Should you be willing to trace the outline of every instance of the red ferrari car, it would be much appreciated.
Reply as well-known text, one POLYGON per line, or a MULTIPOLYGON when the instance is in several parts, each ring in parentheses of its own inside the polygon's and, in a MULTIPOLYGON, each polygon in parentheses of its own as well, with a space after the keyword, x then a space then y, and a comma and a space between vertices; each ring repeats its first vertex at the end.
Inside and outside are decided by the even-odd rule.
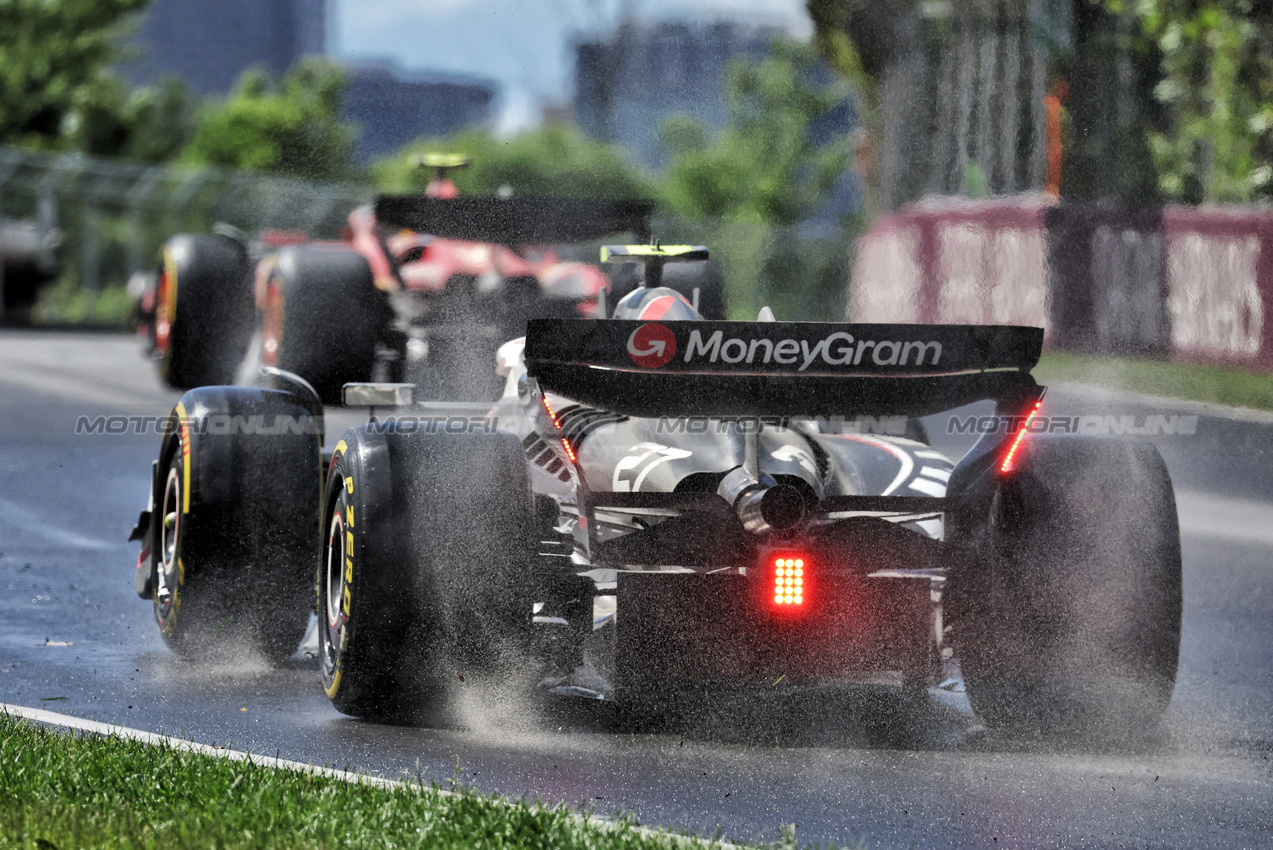
MULTIPOLYGON (((178 234, 167 241, 153 288, 144 296, 140 311, 162 379, 175 388, 234 383, 239 374, 255 373, 257 365, 273 366, 303 376, 328 403, 337 403, 344 382, 410 379, 425 397, 477 401, 498 392, 489 366, 500 342, 522 335, 529 318, 590 318, 598 315, 611 283, 598 265, 573 261, 553 245, 587 242, 622 232, 648 242, 653 203, 641 200, 612 201, 544 198, 460 197, 445 171, 464 162, 458 157, 433 156, 422 162, 439 170, 423 196, 384 196, 349 213, 344 241, 310 241, 302 234, 266 232, 255 242, 229 227, 208 235, 178 234)), ((720 276, 704 262, 667 284, 696 299, 705 315, 723 319, 720 276)))

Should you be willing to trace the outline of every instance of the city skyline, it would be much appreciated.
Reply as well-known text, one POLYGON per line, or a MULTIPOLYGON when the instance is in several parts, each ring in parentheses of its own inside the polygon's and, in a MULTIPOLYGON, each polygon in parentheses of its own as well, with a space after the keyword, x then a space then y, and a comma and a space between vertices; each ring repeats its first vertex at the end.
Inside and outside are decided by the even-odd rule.
POLYGON ((502 87, 495 104, 497 128, 507 133, 537 124, 543 107, 566 104, 572 96, 572 45, 578 38, 593 36, 613 27, 626 11, 640 23, 674 20, 698 21, 724 19, 778 26, 797 36, 807 36, 811 30, 803 0, 618 0, 610 4, 573 0, 429 0, 330 0, 328 51, 333 58, 349 63, 386 62, 409 72, 459 75, 494 80, 502 87))

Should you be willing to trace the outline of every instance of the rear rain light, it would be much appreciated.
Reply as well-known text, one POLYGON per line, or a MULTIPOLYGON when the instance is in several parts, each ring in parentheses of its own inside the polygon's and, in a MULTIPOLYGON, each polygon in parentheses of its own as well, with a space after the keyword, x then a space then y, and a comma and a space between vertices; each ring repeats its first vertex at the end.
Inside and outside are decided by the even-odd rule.
POLYGON ((773 596, 775 604, 785 606, 789 605, 796 606, 803 605, 805 589, 805 558, 797 556, 782 556, 774 558, 772 570, 773 582, 773 596))
POLYGON ((1021 425, 1001 463, 1000 472, 1005 474, 1013 471, 1015 459, 1022 442, 1027 433, 1031 423, 1037 414, 1043 401, 1039 400, 1021 425))
MULTIPOLYGON (((556 430, 560 433, 562 429, 560 420, 546 395, 541 397, 543 406, 548 414, 550 419, 556 430)), ((560 443, 566 454, 572 463, 577 463, 577 458, 572 446, 568 439, 563 434, 560 438, 560 443)))

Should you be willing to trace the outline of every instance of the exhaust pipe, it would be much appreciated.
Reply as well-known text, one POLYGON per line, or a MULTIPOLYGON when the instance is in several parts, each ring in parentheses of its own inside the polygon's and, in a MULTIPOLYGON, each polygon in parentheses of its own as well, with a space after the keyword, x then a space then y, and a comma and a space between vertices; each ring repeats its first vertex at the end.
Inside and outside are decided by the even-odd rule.
POLYGON ((728 473, 722 480, 717 492, 731 504, 747 532, 758 535, 774 532, 785 534, 797 528, 805 519, 806 507, 804 497, 796 487, 786 484, 764 485, 742 466, 728 473))

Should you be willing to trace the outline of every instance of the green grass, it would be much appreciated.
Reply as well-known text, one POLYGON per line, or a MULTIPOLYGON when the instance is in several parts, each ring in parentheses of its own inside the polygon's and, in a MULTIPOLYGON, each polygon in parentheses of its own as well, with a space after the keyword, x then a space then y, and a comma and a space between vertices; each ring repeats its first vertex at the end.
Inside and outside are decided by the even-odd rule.
POLYGON ((122 285, 107 286, 97 291, 90 291, 80 286, 71 275, 66 276, 40 292, 38 299, 32 310, 32 321, 38 325, 83 325, 87 326, 125 329, 131 327, 134 310, 133 300, 122 285))
POLYGON ((1142 359, 1091 356, 1049 350, 1032 373, 1041 384, 1078 383, 1209 403, 1273 411, 1273 375, 1253 372, 1243 369, 1142 359))
POLYGON ((205 755, 113 737, 62 734, 0 713, 0 848, 241 848, 390 848, 421 847, 630 848, 634 850, 710 845, 666 833, 650 834, 623 820, 608 825, 585 821, 569 808, 516 802, 485 796, 456 784, 453 794, 427 785, 391 789, 205 755))

